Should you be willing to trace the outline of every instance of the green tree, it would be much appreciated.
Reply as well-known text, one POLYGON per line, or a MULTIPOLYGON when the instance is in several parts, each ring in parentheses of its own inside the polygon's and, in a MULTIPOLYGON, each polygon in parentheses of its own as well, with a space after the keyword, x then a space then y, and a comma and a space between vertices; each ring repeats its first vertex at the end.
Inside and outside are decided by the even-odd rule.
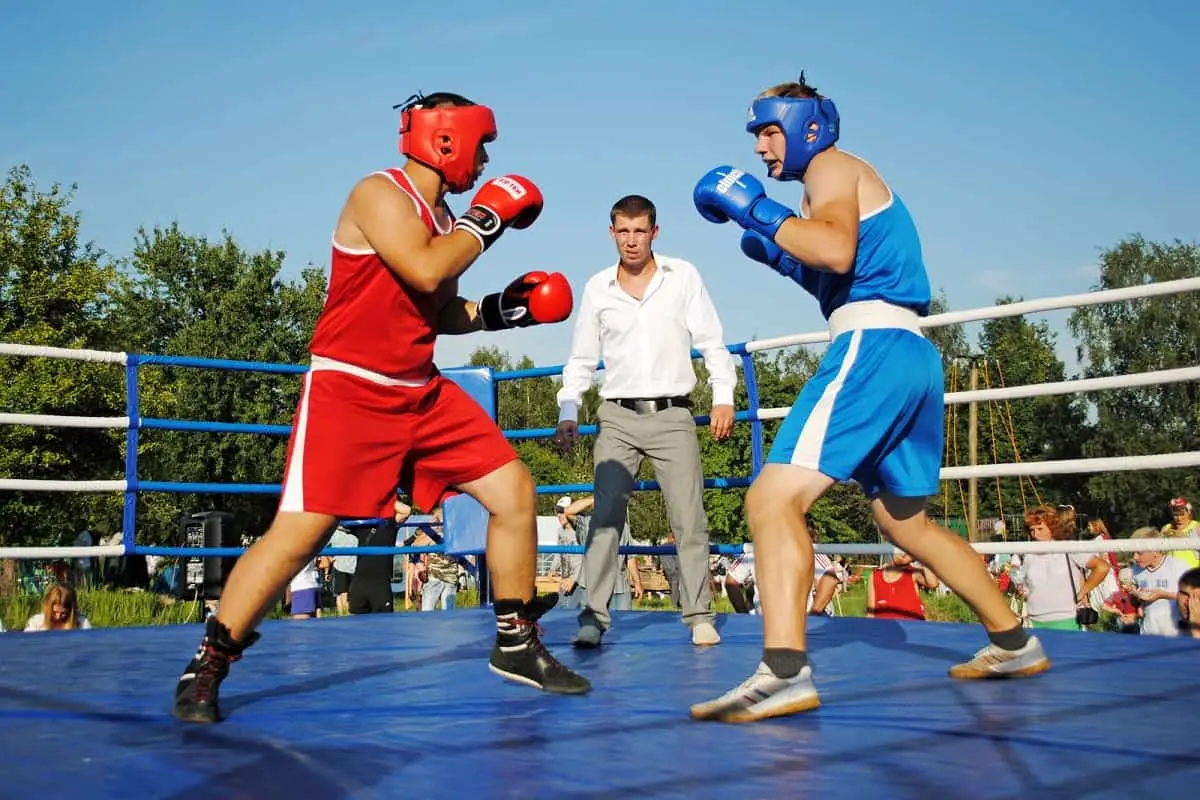
MULTIPOLYGON (((1086 377, 1098 377, 1193 366, 1200 363, 1200 297, 1194 292, 1078 308, 1071 316, 1069 324, 1086 377)), ((1114 457, 1200 450, 1200 400, 1195 382, 1096 392, 1086 398, 1095 422, 1094 434, 1082 449, 1086 457, 1114 457)), ((1200 492, 1200 474, 1194 468, 1101 473, 1090 476, 1086 484, 1092 513, 1106 519, 1111 530, 1127 534, 1139 526, 1167 522, 1166 500, 1179 495, 1194 497, 1200 492)), ((1154 243, 1134 235, 1101 254, 1097 291, 1200 276, 1200 246, 1176 241, 1170 244, 1154 243)))
MULTIPOLYGON (((0 190, 0 338, 3 342, 72 348, 120 349, 112 325, 114 314, 113 290, 120 286, 120 277, 112 262, 92 244, 80 241, 80 214, 71 210, 75 188, 55 184, 45 191, 38 188, 28 167, 11 168, 0 190)), ((124 414, 123 371, 119 365, 34 357, 0 357, 0 401, 8 412, 56 415, 119 416, 124 414)), ((0 426, 0 474, 15 478, 53 480, 111 480, 123 477, 122 448, 124 432, 113 429, 0 426)), ((88 528, 101 535, 119 529, 120 496, 114 493, 72 493, 4 492, 0 494, 0 542, 10 545, 70 544, 78 531, 88 528)))
MULTIPOLYGON (((186 234, 176 225, 137 233, 127 289, 118 297, 123 339, 137 352, 293 364, 307 363, 307 346, 324 299, 326 284, 323 270, 309 267, 296 283, 282 281, 283 252, 246 252, 228 233, 218 242, 186 234)), ((139 371, 142 417, 291 425, 302 381, 299 375, 147 365, 139 371)), ((143 430, 139 454, 138 479, 190 482, 278 483, 282 479, 287 438, 281 435, 143 430)), ((219 508, 233 513, 245 534, 260 535, 272 517, 278 501, 277 495, 212 493, 207 495, 143 494, 139 502, 138 541, 177 542, 179 519, 188 513, 219 508)))

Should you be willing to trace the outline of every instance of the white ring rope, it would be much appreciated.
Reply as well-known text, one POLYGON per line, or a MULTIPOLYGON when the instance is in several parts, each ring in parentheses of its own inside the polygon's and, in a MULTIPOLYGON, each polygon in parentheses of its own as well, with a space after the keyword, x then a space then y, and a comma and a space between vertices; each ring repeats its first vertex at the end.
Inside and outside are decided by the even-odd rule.
POLYGON ((1121 375, 1010 387, 1002 387, 979 390, 946 393, 945 399, 946 405, 1000 400, 1028 398, 1053 395, 1083 393, 1144 386, 1155 386, 1196 380, 1200 380, 1200 366, 1143 372, 1129 375, 1121 375))
MULTIPOLYGON (((919 323, 921 328, 933 328, 957 324, 1016 316, 1045 311, 1109 303, 1200 290, 1200 278, 1187 278, 1142 285, 1000 305, 934 315, 922 318, 919 323)), ((751 341, 746 344, 746 351, 750 353, 804 344, 817 344, 829 341, 829 332, 825 331, 751 341)))
POLYGON ((101 546, 23 547, 0 547, 0 559, 53 560, 68 558, 114 557, 122 557, 126 555, 126 548, 122 545, 101 546))
POLYGON ((981 478, 1133 471, 1152 469, 1170 469, 1200 466, 1200 450, 1179 453, 1064 460, 975 465, 943 468, 940 473, 940 480, 958 480, 972 478, 981 478))
POLYGON ((127 363, 127 354, 123 352, 105 351, 7 343, 0 342, 0 355, 6 355, 30 357, 44 357, 83 361, 115 363, 123 365, 127 363))
POLYGON ((90 428, 116 428, 127 429, 130 425, 129 417, 94 417, 6 413, 0 413, 0 425, 21 425, 39 427, 90 428))
MULTIPOLYGON (((1106 539, 1100 540, 976 542, 970 544, 980 555, 999 554, 1014 554, 1105 553, 1156 552, 1180 550, 1200 550, 1200 537, 1176 538, 1161 537, 1142 539, 1106 539)), ((890 544, 821 543, 814 545, 814 551, 829 554, 862 555, 891 555, 902 551, 890 544)))
POLYGON ((97 480, 83 481, 23 479, 0 479, 0 490, 17 491, 71 492, 95 492, 124 491, 129 487, 126 480, 97 480))
MULTIPOLYGON (((956 324, 1017 316, 1038 312, 1110 303, 1200 290, 1200 277, 1144 284, 1134 286, 1054 297, 945 313, 922 318, 919 323, 922 328, 934 328, 956 324)), ((7 343, 0 342, 0 355, 57 357, 77 360, 126 363, 127 354, 122 352, 89 350, 7 343)), ((830 341, 828 330, 751 341, 746 343, 747 352, 756 352, 802 344, 812 344, 830 341)))

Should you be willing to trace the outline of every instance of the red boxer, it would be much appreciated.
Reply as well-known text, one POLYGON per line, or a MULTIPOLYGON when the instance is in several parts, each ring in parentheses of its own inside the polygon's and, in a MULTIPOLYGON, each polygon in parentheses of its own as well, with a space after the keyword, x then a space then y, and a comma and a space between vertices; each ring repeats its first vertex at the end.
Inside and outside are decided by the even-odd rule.
POLYGON ((220 720, 218 692, 230 666, 259 637, 256 628, 290 579, 326 544, 340 517, 387 515, 397 487, 407 490, 422 509, 430 511, 448 489, 470 494, 489 511, 488 557, 494 591, 497 633, 488 668, 504 677, 553 693, 589 692, 590 682, 561 665, 540 643, 536 620, 554 604, 535 596, 536 496, 533 480, 497 426, 461 388, 439 374, 432 360, 437 336, 559 322, 569 318, 573 304, 571 288, 563 275, 532 270, 475 303, 458 295, 458 278, 510 228, 529 228, 541 213, 544 198, 534 182, 514 174, 485 181, 466 212, 455 219, 444 202, 445 194, 470 191, 488 163, 485 145, 497 138, 493 112, 458 95, 443 93, 417 98, 401 109, 403 167, 370 174, 354 187, 335 227, 329 291, 310 345, 312 359, 294 419, 278 513, 269 531, 239 559, 223 590, 219 611, 209 620, 201 647, 178 681, 173 714, 182 721, 208 723, 220 720))

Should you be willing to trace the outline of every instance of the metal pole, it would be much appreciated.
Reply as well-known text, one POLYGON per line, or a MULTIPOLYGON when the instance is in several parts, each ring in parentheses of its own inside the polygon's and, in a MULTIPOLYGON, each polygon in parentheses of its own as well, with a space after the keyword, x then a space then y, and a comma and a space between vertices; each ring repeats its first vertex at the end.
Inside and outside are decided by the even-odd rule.
MULTIPOLYGON (((979 537, 978 522, 978 479, 972 476, 968 481, 968 509, 967 514, 968 540, 972 542, 977 541, 979 537)), ((973 401, 969 403, 968 462, 971 467, 978 466, 978 415, 977 402, 973 401)), ((971 357, 970 362, 969 380, 970 390, 974 392, 978 387, 978 363, 976 357, 971 357)))

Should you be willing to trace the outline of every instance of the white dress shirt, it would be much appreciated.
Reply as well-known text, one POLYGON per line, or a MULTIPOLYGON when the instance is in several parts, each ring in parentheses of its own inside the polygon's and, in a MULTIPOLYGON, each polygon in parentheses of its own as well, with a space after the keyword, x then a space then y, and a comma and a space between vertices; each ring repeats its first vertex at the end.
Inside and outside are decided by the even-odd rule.
POLYGON ((685 260, 655 254, 656 270, 641 301, 628 294, 618 283, 618 266, 612 266, 594 275, 585 285, 574 330, 571 353, 563 371, 563 384, 557 395, 561 420, 577 420, 582 395, 590 386, 599 362, 603 359, 605 375, 600 394, 603 399, 687 396, 697 384, 691 354, 693 348, 700 352, 709 371, 713 405, 732 405, 737 378, 733 358, 723 344, 723 332, 719 317, 696 267, 685 260))

